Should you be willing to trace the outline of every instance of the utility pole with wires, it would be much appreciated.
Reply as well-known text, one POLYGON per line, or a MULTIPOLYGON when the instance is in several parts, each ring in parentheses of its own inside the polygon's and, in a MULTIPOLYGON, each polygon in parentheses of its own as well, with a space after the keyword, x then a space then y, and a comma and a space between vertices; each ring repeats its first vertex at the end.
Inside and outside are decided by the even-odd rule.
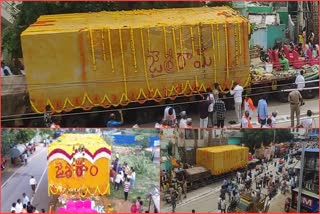
MULTIPOLYGON (((300 168, 299 183, 298 192, 297 209, 297 213, 300 213, 301 211, 301 205, 302 199, 301 201, 302 195, 301 197, 302 193, 302 189, 303 175, 304 168, 305 154, 305 146, 306 142, 305 140, 302 144, 301 161, 300 160, 301 165, 300 168)), ((305 138, 307 138, 307 134, 306 132, 305 138)), ((308 138, 308 142, 309 144, 309 140, 308 138)))
POLYGON ((305 27, 303 13, 303 3, 305 2, 299 1, 296 3, 298 4, 297 11, 298 12, 297 17, 297 34, 295 35, 299 35, 300 33, 303 29, 305 27))

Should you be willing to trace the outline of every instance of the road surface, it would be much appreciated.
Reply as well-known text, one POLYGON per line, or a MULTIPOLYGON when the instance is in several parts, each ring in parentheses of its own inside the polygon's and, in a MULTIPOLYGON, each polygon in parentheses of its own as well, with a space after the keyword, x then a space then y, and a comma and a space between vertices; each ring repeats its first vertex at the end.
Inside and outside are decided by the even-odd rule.
MULTIPOLYGON (((223 181, 219 181, 205 187, 200 188, 196 190, 189 192, 186 199, 183 199, 182 203, 178 203, 176 207, 176 212, 191 212, 193 208, 196 212, 218 212, 218 206, 217 201, 220 194, 220 189, 222 182, 223 181)), ((161 212, 172 212, 172 210, 171 205, 166 203, 165 201, 161 200, 161 212)))
POLYGON ((37 209, 39 211, 43 208, 48 211, 49 202, 48 193, 47 165, 47 164, 47 149, 41 145, 37 147, 37 151, 29 157, 28 164, 12 170, 7 170, 3 172, 2 179, 2 195, 1 212, 10 212, 10 210, 12 203, 18 201, 16 200, 20 198, 22 201, 22 193, 26 193, 30 199, 32 203, 37 209), (29 180, 31 176, 35 177, 38 183, 35 196, 32 199, 32 192, 31 188, 29 184, 29 180))
MULTIPOLYGON (((182 203, 178 203, 176 207, 176 212, 190 212, 194 209, 197 212, 220 212, 218 209, 218 199, 220 195, 220 188, 223 180, 215 182, 215 183, 199 189, 190 192, 187 199, 183 199, 182 203)), ((269 211, 272 212, 284 212, 284 207, 285 201, 287 197, 291 197, 291 193, 286 193, 286 195, 281 194, 280 189, 277 194, 271 200, 269 211)), ((161 212, 172 212, 171 205, 166 203, 165 201, 161 200, 161 212)), ((268 173, 276 174, 277 168, 273 164, 275 160, 280 160, 275 158, 274 161, 270 163, 268 169, 268 173)), ((288 165, 287 162, 285 166, 289 168, 295 166, 296 160, 294 164, 288 165)), ((256 185, 254 179, 253 180, 252 188, 255 189, 256 185)), ((267 189, 263 189, 262 193, 267 195, 267 189)), ((229 205, 228 196, 226 198, 227 206, 229 205)))

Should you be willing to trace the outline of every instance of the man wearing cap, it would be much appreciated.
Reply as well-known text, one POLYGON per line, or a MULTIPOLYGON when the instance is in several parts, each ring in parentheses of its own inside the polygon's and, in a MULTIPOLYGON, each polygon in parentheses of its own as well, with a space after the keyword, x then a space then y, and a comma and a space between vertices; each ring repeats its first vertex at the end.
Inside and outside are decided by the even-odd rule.
POLYGON ((187 118, 186 111, 182 111, 180 114, 181 118, 179 124, 179 128, 186 128, 187 124, 187 118))

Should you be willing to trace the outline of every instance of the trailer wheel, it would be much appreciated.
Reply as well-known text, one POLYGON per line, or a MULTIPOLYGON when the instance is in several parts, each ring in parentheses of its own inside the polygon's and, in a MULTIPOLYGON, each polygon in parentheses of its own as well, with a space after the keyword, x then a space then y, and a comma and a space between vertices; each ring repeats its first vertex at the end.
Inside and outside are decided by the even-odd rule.
POLYGON ((290 92, 285 91, 281 91, 284 90, 290 89, 290 87, 283 87, 280 92, 278 93, 278 97, 279 101, 283 103, 287 103, 288 101, 288 96, 290 92))
POLYGON ((153 109, 145 109, 142 111, 137 111, 137 116, 136 123, 138 124, 142 124, 154 121, 154 113, 153 109))
POLYGON ((313 89, 309 89, 307 90, 303 90, 302 93, 302 97, 305 99, 312 99, 316 97, 316 95, 317 91, 313 89))
POLYGON ((65 122, 67 124, 64 126, 69 127, 86 127, 86 121, 84 119, 78 118, 67 118, 65 122))
POLYGON ((43 120, 41 119, 33 119, 29 121, 28 122, 27 128, 28 127, 44 127, 43 120))

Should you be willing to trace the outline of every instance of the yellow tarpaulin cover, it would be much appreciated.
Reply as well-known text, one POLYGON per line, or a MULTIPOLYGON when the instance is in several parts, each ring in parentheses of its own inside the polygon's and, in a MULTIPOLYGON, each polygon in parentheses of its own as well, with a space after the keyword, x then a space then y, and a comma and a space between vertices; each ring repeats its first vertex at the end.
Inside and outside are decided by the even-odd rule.
POLYGON ((36 112, 43 112, 47 104, 51 105, 52 109, 59 112, 63 110, 67 111, 76 108, 83 108, 87 110, 94 106, 102 106, 106 108, 119 105, 125 105, 131 102, 143 102, 149 99, 157 101, 169 97, 174 100, 177 95, 182 94, 186 95, 203 91, 214 82, 220 82, 222 91, 231 87, 233 81, 238 81, 243 87, 250 83, 249 66, 248 35, 250 31, 248 21, 231 8, 227 7, 200 7, 198 8, 187 8, 152 10, 124 11, 74 14, 48 15, 42 16, 22 33, 21 40, 28 88, 31 104, 36 112))
POLYGON ((232 145, 227 145, 223 146, 218 146, 202 148, 197 149, 196 154, 196 164, 203 166, 209 169, 213 175, 218 175, 240 168, 245 167, 248 162, 248 158, 249 148, 232 145))
POLYGON ((48 188, 49 194, 59 194, 67 192, 76 192, 87 195, 104 194, 110 194, 110 189, 109 178, 110 168, 111 146, 106 143, 99 135, 93 134, 64 134, 49 146, 48 151, 48 188))

